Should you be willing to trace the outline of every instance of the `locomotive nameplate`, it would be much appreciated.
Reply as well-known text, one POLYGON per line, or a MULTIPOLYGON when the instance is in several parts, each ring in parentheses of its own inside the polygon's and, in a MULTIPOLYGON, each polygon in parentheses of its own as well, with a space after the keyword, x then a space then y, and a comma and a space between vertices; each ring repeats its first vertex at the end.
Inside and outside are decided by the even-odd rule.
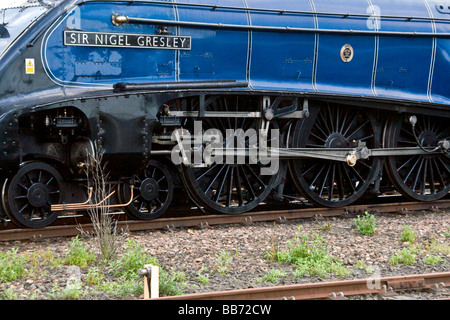
POLYGON ((164 49, 191 50, 191 37, 187 36, 148 35, 148 34, 115 33, 104 32, 76 31, 64 30, 64 46, 82 46, 126 48, 164 49))

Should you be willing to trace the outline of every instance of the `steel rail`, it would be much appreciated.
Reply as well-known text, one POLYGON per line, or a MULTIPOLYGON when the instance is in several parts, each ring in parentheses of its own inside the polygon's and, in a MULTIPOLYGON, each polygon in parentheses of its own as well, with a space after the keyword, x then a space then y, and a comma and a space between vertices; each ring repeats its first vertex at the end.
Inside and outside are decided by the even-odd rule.
MULTIPOLYGON (((421 210, 436 210, 439 208, 450 208, 450 199, 433 202, 403 202, 376 204, 371 204, 353 205, 342 208, 310 208, 279 210, 269 210, 257 212, 250 212, 239 215, 199 215, 186 217, 166 218, 161 218, 149 221, 141 221, 137 220, 129 221, 118 221, 117 227, 130 231, 140 231, 176 228, 197 227, 201 228, 214 225, 235 224, 250 224, 256 222, 262 222, 273 221, 281 223, 291 220, 309 218, 318 216, 327 217, 333 217, 359 213, 367 212, 388 213, 405 212, 421 210)), ((84 224, 64 225, 55 225, 40 229, 33 229, 21 228, 0 230, 0 241, 29 240, 56 237, 75 236, 81 233, 80 229, 86 232, 94 231, 91 223, 82 223, 84 224)))
POLYGON ((365 279, 348 280, 301 284, 272 287, 256 288, 204 293, 162 297, 147 300, 280 300, 284 299, 297 300, 324 299, 334 299, 348 296, 370 294, 383 294, 387 295, 396 290, 417 289, 432 289, 436 287, 450 287, 450 272, 412 275, 377 278, 372 277, 365 279))

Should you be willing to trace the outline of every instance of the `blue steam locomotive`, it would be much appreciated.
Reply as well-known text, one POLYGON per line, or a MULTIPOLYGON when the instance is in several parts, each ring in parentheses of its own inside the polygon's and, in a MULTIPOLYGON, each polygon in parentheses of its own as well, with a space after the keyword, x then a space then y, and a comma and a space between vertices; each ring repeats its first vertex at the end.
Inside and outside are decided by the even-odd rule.
POLYGON ((435 201, 447 195, 450 187, 450 130, 447 122, 450 116, 450 2, 446 0, 349 0, 345 4, 327 0, 280 1, 251 0, 19 0, 1 2, 0 24, 0 169, 2 208, 0 214, 20 226, 39 228, 52 224, 61 212, 85 209, 105 203, 88 204, 85 168, 91 165, 87 158, 100 145, 110 185, 115 187, 107 206, 121 208, 133 219, 153 219, 161 216, 172 203, 183 195, 205 211, 236 215, 251 210, 262 202, 301 199, 326 207, 346 206, 368 193, 376 195, 393 189, 408 198, 419 201, 435 201), (193 161, 198 154, 207 158, 193 161))

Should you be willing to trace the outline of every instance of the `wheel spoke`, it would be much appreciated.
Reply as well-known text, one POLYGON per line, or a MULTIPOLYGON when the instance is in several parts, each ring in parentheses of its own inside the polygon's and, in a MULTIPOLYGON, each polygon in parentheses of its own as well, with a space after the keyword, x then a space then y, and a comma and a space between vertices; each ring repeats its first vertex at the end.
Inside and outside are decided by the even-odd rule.
POLYGON ((155 199, 160 205, 161 207, 163 205, 163 201, 162 203, 158 197, 155 198, 155 199))
POLYGON ((34 183, 29 173, 27 173, 26 176, 28 179, 30 183, 31 186, 33 183, 34 183))
POLYGON ((366 126, 369 122, 369 120, 368 120, 365 122, 355 130, 348 136, 346 136, 347 140, 351 140, 351 136, 352 137, 359 131, 366 126))
POLYGON ((432 161, 431 159, 427 159, 427 166, 429 173, 429 185, 431 194, 435 194, 436 192, 435 180, 434 176, 434 172, 432 166, 432 161))
POLYGON ((252 195, 252 199, 254 199, 256 198, 256 194, 254 190, 253 191, 253 187, 248 178, 247 174, 246 174, 243 166, 238 166, 238 169, 242 171, 242 175, 244 180, 245 185, 247 186, 247 190, 250 191, 251 195, 252 195))
POLYGON ((329 164, 328 163, 328 168, 322 183, 322 184, 319 194, 320 198, 321 197, 326 183, 327 182, 328 174, 329 174, 331 165, 329 164))
POLYGON ((328 123, 330 124, 331 128, 331 132, 335 132, 334 123, 332 113, 332 111, 329 105, 327 107, 328 113, 327 113, 329 117, 329 121, 328 123))
POLYGON ((218 166, 218 164, 215 164, 212 166, 202 174, 198 177, 197 176, 196 180, 200 180, 205 176, 208 174, 218 166))
POLYGON ((397 171, 399 172, 401 170, 410 162, 415 158, 413 157, 410 158, 399 167, 398 167, 397 171))
POLYGON ((315 138, 317 139, 315 140, 319 140, 322 141, 325 145, 326 142, 327 141, 323 139, 313 133, 310 134, 315 138))
POLYGON ((348 112, 345 112, 344 119, 342 121, 342 125, 340 129, 339 128, 339 133, 343 133, 344 129, 347 119, 348 112))
POLYGON ((21 183, 19 182, 16 184, 25 190, 28 191, 28 187, 27 187, 21 183))
MULTIPOLYGON (((315 129, 317 129, 320 133, 321 134, 323 135, 324 139, 326 139, 328 136, 321 127, 319 123, 320 122, 317 122, 314 128, 315 129)), ((322 139, 321 139, 321 140, 326 141, 322 139)))
POLYGON ((350 169, 354 174, 354 175, 358 180, 359 181, 363 183, 365 182, 365 180, 355 168, 356 167, 350 167, 350 169))
POLYGON ((22 213, 25 208, 27 208, 29 204, 27 203, 29 202, 25 203, 25 204, 20 210, 19 208, 19 213, 22 213))
POLYGON ((310 167, 302 174, 306 175, 312 170, 313 170, 318 166, 320 162, 316 161, 318 162, 315 162, 312 166, 308 166, 310 167))
POLYGON ((211 182, 208 187, 204 192, 206 194, 208 193, 210 189, 213 185, 217 179, 218 179, 225 167, 225 165, 223 165, 221 169, 220 169, 218 173, 211 182))
POLYGON ((359 139, 357 140, 362 142, 367 140, 370 139, 374 138, 374 136, 372 133, 371 135, 360 138, 357 138, 359 139))
POLYGON ((332 167, 332 173, 329 186, 329 195, 328 200, 332 201, 330 200, 333 198, 334 190, 335 172, 335 165, 333 162, 332 167))
POLYGON ((403 181, 406 185, 406 182, 409 178, 412 173, 419 162, 420 161, 420 157, 419 156, 409 172, 408 173, 404 179, 403 181))
POLYGON ((249 165, 244 165, 250 173, 252 176, 258 183, 260 185, 264 188, 268 187, 267 186, 260 178, 252 169, 249 165))
POLYGON ((346 137, 348 133, 348 131, 352 128, 353 124, 356 120, 358 116, 358 114, 355 114, 352 119, 349 123, 346 130, 341 134, 345 137, 346 137))
POLYGON ((225 171, 224 177, 221 182, 219 190, 216 195, 216 199, 215 202, 218 203, 220 198, 220 196, 221 194, 226 181, 227 177, 230 167, 229 166, 225 166, 227 167, 226 173, 225 171))
POLYGON ((442 158, 439 157, 438 160, 441 164, 444 170, 446 171, 447 175, 449 175, 450 174, 450 170, 447 165, 446 165, 442 159, 442 158))
POLYGON ((425 194, 425 190, 427 179, 428 163, 428 159, 424 159, 424 166, 422 178, 421 189, 421 194, 423 195, 425 194))
POLYGON ((34 214, 35 212, 35 208, 32 208, 31 212, 29 216, 29 220, 32 221, 33 219, 34 214))
POLYGON ((417 184, 422 171, 422 165, 423 167, 424 160, 423 158, 419 158, 420 162, 419 169, 417 171, 416 175, 412 189, 413 191, 416 190, 416 186, 417 184))
POLYGON ((54 179, 53 175, 51 178, 50 176, 50 178, 46 183, 46 185, 49 185, 54 179))
POLYGON ((167 179, 166 176, 163 176, 162 178, 157 181, 158 185, 164 180, 167 179))
POLYGON ((351 185, 352 191, 353 192, 355 192, 356 191, 353 180, 351 178, 348 171, 348 167, 343 164, 342 166, 343 166, 345 174, 345 176, 349 182, 350 187, 351 185))
POLYGON ((232 165, 231 168, 231 172, 229 175, 228 184, 227 201, 227 206, 230 207, 231 207, 232 195, 233 188, 234 170, 235 169, 232 165))
POLYGON ((330 130, 330 129, 328 125, 326 119, 325 121, 324 117, 322 113, 319 114, 319 120, 320 118, 322 122, 326 129, 328 133, 326 136, 328 136, 328 134, 330 134, 334 131, 330 130))
POLYGON ((325 166, 323 166, 320 170, 318 174, 317 174, 312 182, 309 187, 311 189, 313 189, 313 185, 314 186, 316 181, 320 176, 322 172, 325 168, 325 166))
POLYGON ((244 202, 242 191, 240 175, 239 171, 239 167, 236 167, 235 174, 235 179, 234 177, 237 192, 239 204, 239 206, 242 206, 244 202))
POLYGON ((337 166, 338 170, 338 181, 337 185, 338 189, 339 197, 340 200, 344 199, 344 183, 342 177, 341 163, 337 166))
POLYGON ((437 163, 435 158, 432 158, 433 163, 435 166, 436 172, 438 173, 439 179, 440 182, 442 186, 445 186, 445 182, 443 177, 441 173, 439 168, 438 163, 437 163))

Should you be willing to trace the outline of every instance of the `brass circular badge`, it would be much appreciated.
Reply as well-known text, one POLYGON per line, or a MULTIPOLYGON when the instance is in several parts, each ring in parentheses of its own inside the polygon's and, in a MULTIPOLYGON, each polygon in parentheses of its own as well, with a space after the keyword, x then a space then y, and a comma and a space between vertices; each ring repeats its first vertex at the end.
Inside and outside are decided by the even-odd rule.
POLYGON ((347 63, 351 61, 352 60, 354 55, 354 51, 351 45, 349 44, 345 44, 341 49, 340 54, 342 61, 347 63))

